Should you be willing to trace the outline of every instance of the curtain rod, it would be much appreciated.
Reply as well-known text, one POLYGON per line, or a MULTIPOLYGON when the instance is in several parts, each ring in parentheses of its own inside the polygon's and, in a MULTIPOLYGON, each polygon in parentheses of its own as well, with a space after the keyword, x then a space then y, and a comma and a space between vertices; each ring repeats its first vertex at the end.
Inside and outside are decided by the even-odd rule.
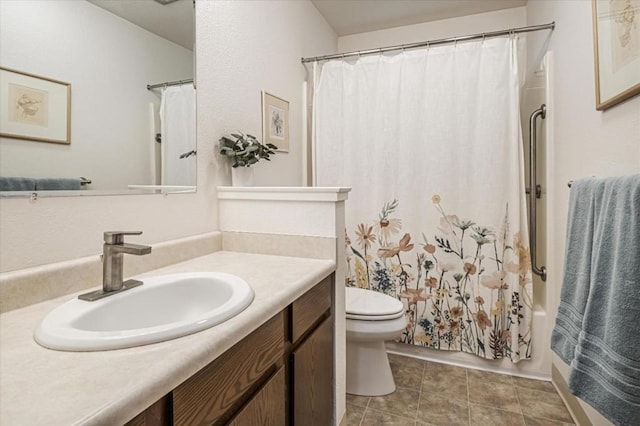
POLYGON ((185 80, 180 80, 150 85, 147 85, 147 90, 163 87, 173 86, 187 84, 192 83, 195 81, 192 79, 187 79, 185 80))
POLYGON ((321 56, 306 58, 301 58, 302 63, 314 62, 318 61, 334 59, 340 59, 353 56, 361 56, 365 55, 378 54, 391 51, 418 48, 470 40, 487 38, 513 34, 523 33, 550 29, 554 31, 555 25, 555 20, 553 22, 546 24, 522 27, 510 29, 449 38, 439 39, 422 42, 398 45, 373 49, 321 56))

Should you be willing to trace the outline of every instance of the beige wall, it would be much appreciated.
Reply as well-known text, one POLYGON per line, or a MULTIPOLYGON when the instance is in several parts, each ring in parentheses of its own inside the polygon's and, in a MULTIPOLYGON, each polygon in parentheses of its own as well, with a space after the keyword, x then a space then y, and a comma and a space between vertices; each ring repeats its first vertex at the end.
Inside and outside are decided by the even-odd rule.
MULTIPOLYGON (((270 162, 258 163, 255 167, 255 186, 302 186, 302 131, 302 84, 307 77, 300 58, 335 53, 337 46, 337 36, 310 1, 202 1, 198 7, 206 17, 198 20, 199 27, 198 42, 208 44, 206 57, 198 56, 198 76, 207 89, 206 102, 212 106, 206 115, 206 128, 212 131, 205 136, 207 143, 215 143, 223 134, 239 130, 262 138, 261 91, 265 90, 289 102, 290 132, 290 153, 277 153, 270 162)), ((222 184, 230 183, 230 177, 224 174, 222 184)), ((199 53, 203 46, 198 46, 199 53)))
POLYGON ((224 132, 239 129, 260 134, 260 90, 265 89, 290 100, 292 153, 281 155, 271 163, 260 165, 256 175, 259 184, 300 185, 302 172, 300 148, 301 132, 301 94, 305 73, 299 57, 336 52, 337 37, 312 4, 306 1, 233 2, 215 1, 198 1, 196 5, 197 39, 196 48, 197 60, 196 67, 198 91, 198 194, 109 196, 41 199, 34 202, 27 199, 0 199, 0 271, 8 271, 101 253, 102 232, 106 230, 142 230, 145 234, 130 241, 145 244, 151 244, 219 229, 215 185, 230 183, 227 164, 219 164, 213 148, 224 132))
MULTIPOLYGON (((562 277, 569 192, 567 181, 586 176, 604 176, 640 173, 640 95, 603 112, 595 111, 595 101, 591 2, 570 0, 540 1, 528 1, 527 10, 527 21, 529 25, 556 20, 556 30, 551 34, 538 33, 529 36, 528 45, 530 67, 535 67, 547 47, 553 52, 554 65, 552 72, 552 99, 549 99, 553 138, 549 147, 549 200, 550 212, 549 223, 553 228, 555 237, 550 239, 548 250, 549 269, 548 290, 555 293, 555 306, 550 307, 551 315, 556 314, 562 277)), ((594 425, 610 424, 586 404, 582 404, 594 425)), ((560 370, 566 372, 566 366, 558 365, 560 370)), ((556 356, 553 364, 562 363, 556 356)))

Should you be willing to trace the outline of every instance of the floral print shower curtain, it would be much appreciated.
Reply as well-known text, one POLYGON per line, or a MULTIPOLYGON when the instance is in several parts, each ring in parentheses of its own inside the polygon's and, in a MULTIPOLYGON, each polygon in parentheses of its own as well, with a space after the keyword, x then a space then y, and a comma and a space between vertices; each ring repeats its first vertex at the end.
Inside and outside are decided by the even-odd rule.
POLYGON ((514 363, 531 356, 532 278, 528 243, 522 145, 519 117, 519 85, 516 40, 509 37, 407 52, 392 56, 360 57, 356 62, 332 61, 324 64, 314 88, 313 131, 316 155, 315 177, 317 186, 353 186, 346 208, 346 285, 375 290, 402 300, 409 324, 398 341, 435 349, 463 351, 488 359, 511 359, 514 363))

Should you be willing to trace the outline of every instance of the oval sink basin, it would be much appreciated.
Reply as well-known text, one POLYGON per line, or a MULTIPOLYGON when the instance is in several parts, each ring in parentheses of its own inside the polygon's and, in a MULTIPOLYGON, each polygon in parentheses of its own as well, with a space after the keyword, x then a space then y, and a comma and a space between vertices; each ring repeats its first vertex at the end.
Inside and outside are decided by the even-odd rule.
POLYGON ((117 349, 144 345, 172 339, 203 330, 221 323, 242 312, 253 301, 254 291, 243 279, 233 275, 214 272, 200 273, 185 273, 145 278, 141 286, 92 302, 76 299, 71 300, 56 308, 46 315, 34 332, 34 338, 41 345, 51 349, 71 351, 93 351, 117 349))

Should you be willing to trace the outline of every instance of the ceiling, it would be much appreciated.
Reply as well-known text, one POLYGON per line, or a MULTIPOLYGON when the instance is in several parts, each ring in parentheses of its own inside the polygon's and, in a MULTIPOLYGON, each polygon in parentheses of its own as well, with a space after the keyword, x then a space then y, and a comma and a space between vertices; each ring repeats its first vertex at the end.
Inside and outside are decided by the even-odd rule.
MULTIPOLYGON (((528 0, 310 0, 336 32, 340 36, 462 16, 524 6, 528 0)), ((153 0, 87 0, 92 3, 121 17, 149 31, 193 51, 195 28, 193 5, 193 0, 177 0, 164 6, 153 0)))
POLYGON ((193 4, 193 0, 180 0, 164 5, 152 0, 87 0, 90 2, 110 12, 151 32, 190 50, 193 50, 195 35, 195 22, 193 4))
POLYGON ((527 0, 311 0, 315 6, 340 37, 341 36, 431 21, 518 7, 526 5, 527 0))

